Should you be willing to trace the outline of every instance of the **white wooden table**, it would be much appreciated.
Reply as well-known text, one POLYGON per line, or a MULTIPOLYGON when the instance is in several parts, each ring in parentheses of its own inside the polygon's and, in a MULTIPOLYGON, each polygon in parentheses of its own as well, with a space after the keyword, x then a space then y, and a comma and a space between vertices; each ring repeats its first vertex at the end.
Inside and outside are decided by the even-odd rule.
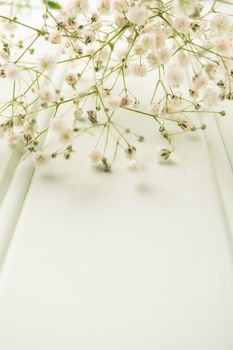
MULTIPOLYGON (((14 149, 6 154, 2 145, 0 150, 1 167, 0 176, 4 184, 1 196, 2 200, 0 212, 0 349, 5 350, 120 350, 175 350, 233 350, 233 136, 232 105, 226 106, 230 116, 217 121, 213 115, 207 122, 208 128, 203 132, 177 139, 177 158, 173 164, 162 165, 157 163, 154 154, 154 145, 158 141, 153 125, 139 118, 135 120, 135 128, 146 131, 146 141, 141 153, 143 160, 143 169, 137 173, 127 172, 120 161, 112 174, 96 172, 88 165, 87 150, 88 138, 77 146, 77 152, 68 162, 58 159, 42 169, 35 169, 29 162, 21 163, 12 168, 18 156, 14 149)), ((123 115, 127 123, 133 116, 123 115)), ((45 144, 51 143, 48 135, 45 144)))

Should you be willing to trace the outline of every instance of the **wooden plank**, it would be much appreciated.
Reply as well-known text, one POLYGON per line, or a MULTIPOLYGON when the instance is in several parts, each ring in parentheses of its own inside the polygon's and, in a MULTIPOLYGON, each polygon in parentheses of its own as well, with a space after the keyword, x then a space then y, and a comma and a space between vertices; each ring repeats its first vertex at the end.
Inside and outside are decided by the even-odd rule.
MULTIPOLYGON (((207 151, 202 134, 177 140, 177 153, 179 157, 175 164, 161 165, 157 164, 154 157, 154 138, 153 123, 150 128, 147 123, 144 169, 138 173, 130 173, 124 170, 120 162, 112 174, 97 173, 88 166, 88 160, 83 159, 89 139, 85 139, 77 144, 77 155, 64 165, 64 161, 59 159, 44 169, 35 172, 4 268, 1 281, 0 316, 0 328, 4 330, 0 337, 0 345, 6 350, 18 350, 19 345, 25 349, 63 350, 65 346, 71 349, 81 348, 86 349, 127 349, 158 348, 164 350, 178 348, 182 350, 230 349, 233 345, 231 325, 233 321, 233 302, 232 251, 226 236, 225 224, 207 151)), ((219 154, 225 170, 228 165, 219 139, 217 139, 219 154)), ((146 121, 139 119, 134 121, 136 128, 142 130, 146 121)), ((210 128, 210 136, 214 139, 216 135, 210 128)))

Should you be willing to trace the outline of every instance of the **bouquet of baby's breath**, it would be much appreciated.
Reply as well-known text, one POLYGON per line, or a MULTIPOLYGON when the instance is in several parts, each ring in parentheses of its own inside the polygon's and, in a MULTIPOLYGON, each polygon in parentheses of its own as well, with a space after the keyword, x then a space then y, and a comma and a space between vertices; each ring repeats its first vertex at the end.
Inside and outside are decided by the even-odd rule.
POLYGON ((134 132, 134 123, 127 128, 122 125, 118 117, 123 113, 131 113, 142 118, 153 120, 158 131, 168 144, 159 151, 160 158, 167 161, 174 150, 174 138, 179 134, 195 131, 206 127, 195 118, 196 114, 225 116, 225 112, 221 107, 221 101, 233 99, 233 7, 230 1, 219 1, 199 2, 195 0, 102 0, 95 2, 86 0, 54 1, 6 1, 0 3, 0 80, 2 90, 0 100, 0 133, 11 146, 22 148, 22 159, 31 156, 36 165, 44 164, 59 156, 69 159, 75 149, 75 140, 86 134, 96 135, 94 146, 91 141, 88 152, 93 164, 109 172, 119 152, 123 151, 130 169, 137 169, 139 165, 136 157, 137 142, 144 143, 145 135, 134 132), (56 136, 50 152, 44 144, 44 137, 49 132, 56 136), (141 86, 140 95, 135 94, 134 84, 141 86), (46 112, 49 118, 41 122, 41 114, 46 112), (149 96, 147 104, 143 99, 149 92, 149 96), (229 11, 224 13, 226 5, 229 11))

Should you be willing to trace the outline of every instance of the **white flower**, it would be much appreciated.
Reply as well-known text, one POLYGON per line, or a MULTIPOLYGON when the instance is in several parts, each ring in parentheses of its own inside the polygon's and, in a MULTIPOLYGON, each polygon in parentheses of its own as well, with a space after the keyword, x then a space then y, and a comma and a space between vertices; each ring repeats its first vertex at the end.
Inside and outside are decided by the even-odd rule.
POLYGON ((109 107, 114 110, 120 107, 121 105, 122 98, 119 96, 115 96, 111 95, 107 97, 106 100, 109 107))
POLYGON ((29 120, 24 123, 23 128, 24 135, 29 138, 32 138, 38 129, 38 125, 35 120, 31 119, 33 120, 29 120))
POLYGON ((177 5, 180 10, 185 14, 190 15, 194 14, 196 9, 197 9, 197 1, 195 0, 177 0, 177 5))
POLYGON ((55 118, 51 123, 51 129, 57 134, 59 141, 65 144, 66 144, 72 141, 73 137, 73 129, 67 126, 61 118, 55 118))
POLYGON ((140 170, 141 168, 141 167, 137 159, 133 158, 134 159, 127 159, 127 166, 128 170, 133 171, 135 172, 140 170))
POLYGON ((58 130, 58 137, 61 142, 67 144, 65 143, 70 143, 72 141, 73 135, 73 130, 71 128, 67 127, 64 126, 62 129, 58 130))
POLYGON ((155 35, 148 33, 141 35, 141 43, 142 47, 146 50, 153 49, 155 46, 155 35))
POLYGON ((169 67, 167 74, 167 78, 170 84, 174 86, 178 86, 182 83, 184 78, 182 69, 179 67, 173 65, 169 67))
POLYGON ((45 53, 47 54, 41 55, 38 59, 38 61, 39 69, 43 71, 46 70, 50 69, 54 67, 56 62, 53 56, 49 54, 45 53))
POLYGON ((149 16, 148 10, 146 6, 133 6, 135 7, 130 7, 127 13, 127 16, 129 20, 131 23, 139 25, 139 26, 144 25, 147 20, 149 16))
POLYGON ((67 74, 66 73, 65 79, 66 83, 73 87, 74 87, 74 86, 77 82, 78 79, 77 74, 75 74, 71 72, 67 74))
POLYGON ((50 154, 46 153, 48 152, 42 151, 38 151, 34 153, 33 154, 33 161, 36 166, 40 166, 44 165, 48 163, 50 159, 50 154))
POLYGON ((149 63, 152 67, 159 66, 159 64, 158 55, 156 51, 152 51, 147 55, 147 59, 149 63))
POLYGON ((215 88, 209 88, 206 92, 205 98, 206 96, 205 100, 207 103, 208 107, 213 107, 217 105, 219 103, 220 99, 220 94, 219 90, 218 90, 215 88))
POLYGON ((231 49, 231 43, 230 38, 224 37, 219 37, 221 38, 214 39, 212 42, 214 50, 219 53, 224 55, 228 55, 231 49))
POLYGON ((161 110, 161 104, 157 103, 152 103, 154 104, 150 105, 149 112, 154 115, 156 116, 160 114, 161 110))
POLYGON ((178 111, 182 110, 182 100, 181 96, 173 96, 167 101, 166 102, 166 112, 169 113, 173 113, 174 117, 175 117, 174 111, 175 112, 180 112, 178 111))
POLYGON ((200 74, 196 75, 193 79, 193 86, 194 90, 199 90, 203 88, 207 83, 206 77, 202 74, 200 74))
POLYGON ((164 32, 161 31, 161 30, 157 30, 159 31, 156 31, 155 44, 157 49, 161 49, 163 48, 165 44, 165 40, 166 38, 164 32))
POLYGON ((83 34, 83 36, 85 43, 91 43, 95 41, 95 32, 93 30, 87 29, 83 34))
POLYGON ((51 32, 49 36, 49 39, 52 43, 57 44, 61 43, 62 40, 62 36, 60 31, 59 30, 55 30, 51 32))
POLYGON ((102 160, 103 156, 101 152, 95 149, 91 152, 90 157, 90 159, 93 164, 97 164, 98 163, 102 160))
POLYGON ((138 77, 142 77, 146 76, 147 72, 147 70, 145 66, 141 64, 136 63, 136 64, 133 65, 132 70, 133 74, 138 77))
POLYGON ((105 47, 100 51, 99 56, 96 57, 97 63, 98 61, 103 63, 104 62, 108 59, 110 54, 110 50, 109 47, 105 47))
POLYGON ((124 107, 128 107, 132 102, 132 100, 128 94, 125 94, 121 99, 121 104, 120 106, 124 108, 124 107))
POLYGON ((6 77, 10 78, 11 79, 15 80, 17 79, 19 75, 19 71, 17 65, 13 63, 10 63, 5 66, 5 73, 6 77))
POLYGON ((212 33, 214 34, 221 35, 227 33, 231 28, 232 22, 230 18, 231 17, 227 15, 222 13, 219 13, 214 17, 210 23, 210 28, 212 33))
POLYGON ((78 13, 85 13, 89 8, 89 0, 71 0, 70 5, 68 7, 72 10, 76 11, 78 13))
POLYGON ((110 4, 110 0, 99 0, 98 7, 98 11, 103 14, 104 14, 108 13, 111 7, 110 4))
POLYGON ((6 61, 9 60, 10 57, 9 50, 5 49, 1 49, 3 50, 0 50, 0 57, 4 60, 6 61))
POLYGON ((120 28, 121 28, 126 25, 127 21, 126 17, 124 15, 120 15, 120 14, 116 16, 114 21, 117 27, 120 28))
POLYGON ((12 132, 5 134, 5 138, 8 145, 13 146, 17 144, 19 142, 20 138, 20 134, 15 132, 12 132))
POLYGON ((165 65, 168 63, 171 57, 171 52, 169 48, 165 47, 163 48, 162 49, 158 51, 158 59, 160 63, 160 64, 165 65))
POLYGON ((178 64, 183 68, 188 66, 190 62, 190 58, 189 57, 186 53, 182 52, 180 52, 179 54, 178 52, 177 58, 178 64))
POLYGON ((141 57, 145 54, 146 50, 145 49, 142 45, 138 44, 139 45, 135 45, 134 52, 136 56, 141 57))
POLYGON ((175 23, 175 27, 177 31, 182 33, 184 34, 188 34, 190 25, 190 20, 188 16, 181 16, 177 18, 176 17, 175 23))
POLYGON ((127 1, 125 0, 111 0, 111 6, 113 10, 115 10, 119 12, 127 11, 128 7, 127 1))
POLYGON ((41 100, 42 103, 46 103, 46 104, 52 101, 54 97, 54 95, 49 88, 45 87, 44 87, 39 90, 39 96, 41 100))

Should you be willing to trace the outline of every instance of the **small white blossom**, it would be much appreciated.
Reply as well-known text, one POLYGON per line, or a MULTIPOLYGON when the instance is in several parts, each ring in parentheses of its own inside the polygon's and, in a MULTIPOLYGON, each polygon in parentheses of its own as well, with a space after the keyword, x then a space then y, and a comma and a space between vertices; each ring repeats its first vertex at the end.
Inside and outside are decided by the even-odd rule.
POLYGON ((78 80, 77 74, 73 73, 74 72, 70 72, 66 74, 65 79, 66 83, 71 86, 74 87, 78 80))
POLYGON ((23 128, 24 135, 28 138, 31 139, 37 131, 38 129, 38 125, 35 120, 31 119, 33 120, 28 120, 24 123, 23 128))
POLYGON ((85 13, 89 8, 89 0, 71 0, 69 6, 68 6, 69 8, 77 13, 85 13))
POLYGON ((55 66, 56 62, 53 56, 49 54, 43 54, 45 55, 41 55, 38 59, 38 61, 39 69, 43 71, 46 70, 53 68, 55 66))
POLYGON ((91 43, 95 41, 95 32, 92 30, 88 29, 83 33, 84 41, 87 43, 91 43))
POLYGON ((101 152, 96 149, 95 149, 91 152, 90 157, 90 159, 93 164, 97 164, 98 163, 102 160, 103 156, 101 152))
POLYGON ((61 43, 62 41, 62 36, 60 31, 59 30, 55 30, 51 32, 49 36, 49 39, 52 43, 57 44, 61 43))
POLYGON ((46 104, 51 102, 52 100, 53 102, 54 95, 52 91, 48 88, 46 87, 44 87, 39 90, 39 96, 41 100, 41 102, 46 104))
POLYGON ((231 20, 230 16, 227 15, 222 13, 218 13, 211 21, 210 24, 210 28, 213 35, 222 35, 228 33, 231 28, 232 24, 232 20, 231 20))
POLYGON ((72 141, 73 135, 73 131, 72 129, 68 127, 65 127, 60 130, 58 130, 58 137, 60 141, 61 142, 65 144, 70 143, 72 141))
POLYGON ((130 7, 127 13, 127 16, 130 21, 132 23, 140 26, 145 24, 149 16, 148 10, 146 6, 133 6, 135 7, 130 7))
POLYGON ((176 0, 177 6, 181 12, 187 15, 193 15, 197 9, 197 1, 195 0, 176 0))
POLYGON ((147 70, 145 66, 141 64, 137 64, 139 63, 135 64, 134 64, 132 68, 132 71, 134 75, 138 77, 142 77, 146 76, 147 72, 147 70))
POLYGON ((17 65, 14 63, 10 63, 5 66, 5 73, 6 77, 11 78, 9 79, 15 80, 17 79, 19 75, 19 71, 17 65))
POLYGON ((111 7, 110 0, 99 0, 98 7, 98 11, 103 14, 105 14, 109 12, 111 7))
POLYGON ((127 166, 128 170, 135 172, 139 171, 141 168, 140 164, 137 159, 133 158, 134 159, 127 159, 127 166))
POLYGON ((148 63, 153 67, 159 66, 160 65, 157 52, 155 51, 151 51, 147 56, 148 63))
POLYGON ((9 51, 5 49, 1 49, 3 50, 0 50, 0 56, 3 60, 8 61, 10 57, 9 51))
POLYGON ((171 57, 171 52, 169 48, 165 47, 163 48, 162 49, 158 51, 158 59, 160 63, 160 64, 165 65, 168 63, 171 57))
POLYGON ((177 57, 177 61, 179 65, 183 68, 188 66, 190 62, 190 58, 189 57, 186 53, 182 52, 180 52, 177 57))
POLYGON ((161 106, 163 106, 159 103, 152 103, 154 104, 150 105, 149 112, 152 114, 156 116, 160 114, 161 110, 161 106))
POLYGON ((112 109, 114 110, 120 107, 121 106, 121 102, 122 100, 121 96, 115 96, 111 95, 106 98, 108 106, 112 109))
POLYGON ((218 90, 215 88, 210 88, 206 91, 205 98, 206 96, 206 100, 208 107, 212 107, 216 106, 219 102, 220 98, 220 94, 219 90, 218 90))
POLYGON ((127 11, 128 7, 127 1, 125 0, 111 0, 111 6, 113 10, 115 10, 119 12, 127 11))
POLYGON ((193 79, 193 86, 194 90, 199 90, 203 88, 207 83, 207 79, 206 78, 203 74, 200 74, 196 75, 193 79))
POLYGON ((148 33, 144 34, 143 34, 140 39, 141 39, 141 44, 144 49, 147 50, 155 48, 155 39, 156 41, 155 35, 148 33))
POLYGON ((231 49, 231 43, 230 38, 225 37, 222 37, 212 40, 212 42, 214 50, 219 53, 224 55, 228 55, 231 49))
POLYGON ((180 67, 176 66, 170 66, 167 73, 167 78, 170 84, 174 86, 178 86, 182 83, 184 78, 182 69, 180 67))
POLYGON ((33 161, 36 166, 42 166, 48 163, 50 159, 50 154, 44 151, 38 151, 34 153, 33 154, 33 161))
POLYGON ((178 16, 180 17, 176 18, 175 22, 175 26, 176 30, 184 34, 188 34, 190 25, 190 20, 188 16, 178 16))
POLYGON ((11 133, 6 133, 5 136, 6 141, 8 145, 13 146, 19 143, 20 138, 20 134, 15 132, 9 132, 11 133))
POLYGON ((118 15, 116 16, 114 21, 117 27, 120 28, 124 27, 125 26, 127 22, 127 18, 123 15, 118 15))

